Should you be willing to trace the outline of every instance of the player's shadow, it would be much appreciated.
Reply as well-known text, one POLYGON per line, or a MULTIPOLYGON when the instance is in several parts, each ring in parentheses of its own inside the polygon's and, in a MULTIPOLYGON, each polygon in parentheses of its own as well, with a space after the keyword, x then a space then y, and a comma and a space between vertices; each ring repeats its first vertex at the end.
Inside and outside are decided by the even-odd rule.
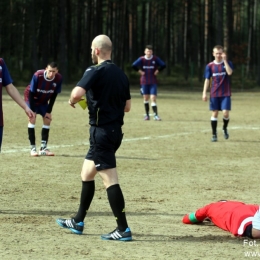
MULTIPOLYGON (((60 210, 49 210, 47 211, 38 209, 38 210, 11 210, 7 209, 9 210, 0 210, 0 216, 1 214, 12 215, 23 215, 28 216, 26 215, 45 216, 58 216, 62 217, 65 216, 67 217, 71 215, 71 216, 75 216, 76 212, 60 210)), ((127 212, 127 215, 131 216, 154 216, 158 215, 159 216, 161 215, 165 216, 167 215, 173 217, 177 215, 164 212, 127 212)), ((113 216, 112 211, 96 212, 91 211, 87 213, 89 217, 102 216, 104 217, 109 216, 113 216)), ((177 216, 183 216, 179 214, 178 214, 177 216)))
MULTIPOLYGON (((229 233, 223 230, 223 234, 218 234, 214 235, 210 234, 202 235, 207 231, 203 230, 200 236, 194 228, 194 235, 174 235, 174 229, 169 231, 168 233, 161 233, 159 229, 156 233, 156 227, 152 227, 153 232, 152 234, 147 235, 147 233, 141 233, 137 231, 133 231, 133 242, 138 241, 146 242, 151 243, 156 243, 160 242, 165 243, 180 243, 182 244, 186 242, 191 243, 197 243, 213 241, 222 242, 233 243, 241 243, 241 238, 234 237, 229 233)), ((7 218, 8 223, 12 222, 12 214, 13 216, 13 222, 17 224, 18 222, 22 223, 27 221, 31 222, 34 215, 36 219, 40 216, 46 217, 46 221, 50 221, 49 217, 55 218, 60 217, 69 218, 75 216, 75 212, 70 211, 50 210, 47 211, 43 210, 0 210, 0 215, 10 215, 6 218, 2 218, 2 223, 4 223, 7 218), (19 216, 22 219, 18 219, 19 216)), ((137 216, 144 217, 155 215, 168 215, 172 217, 175 216, 184 216, 181 214, 168 214, 164 212, 128 212, 128 216, 137 216)), ((210 233, 218 232, 222 231, 210 222, 204 222, 200 224, 192 225, 195 229, 197 225, 198 226, 206 226, 210 233)), ((94 216, 102 217, 113 216, 112 212, 105 211, 103 212, 89 212, 87 217, 96 217, 94 216)), ((85 235, 92 236, 96 236, 100 234, 94 234, 86 233, 85 235)), ((151 222, 150 224, 152 226, 154 225, 151 222)), ((179 229, 178 234, 181 233, 179 229)))

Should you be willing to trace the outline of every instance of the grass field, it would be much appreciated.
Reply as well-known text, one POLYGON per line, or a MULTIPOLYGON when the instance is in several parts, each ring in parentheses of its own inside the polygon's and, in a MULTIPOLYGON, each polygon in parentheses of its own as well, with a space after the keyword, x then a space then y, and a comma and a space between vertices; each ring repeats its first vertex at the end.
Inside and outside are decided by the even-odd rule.
MULTIPOLYGON (((88 149, 88 114, 78 106, 73 110, 67 103, 69 91, 65 91, 58 97, 53 110, 53 120, 50 131, 49 148, 55 153, 54 157, 30 158, 29 153, 29 143, 27 135, 27 119, 24 113, 7 95, 3 95, 3 104, 5 123, 2 151, 0 157, 1 171, 0 244, 0 259, 158 259, 244 259, 246 253, 259 251, 257 246, 244 245, 244 238, 233 238, 230 234, 211 225, 183 225, 181 221, 184 214, 194 211, 205 204, 222 199, 240 200, 249 203, 259 203, 259 146, 260 142, 259 107, 259 93, 242 92, 233 94, 229 128, 230 140, 225 140, 221 135, 222 119, 220 115, 218 124, 219 138, 218 143, 211 143, 210 113, 208 109, 208 103, 201 101, 201 92, 159 91, 158 108, 162 121, 142 121, 144 111, 142 99, 137 90, 132 90, 132 111, 125 116, 124 135, 123 143, 117 153, 119 180, 125 197, 128 222, 133 232, 133 241, 128 243, 101 240, 99 235, 113 230, 116 224, 111 212, 104 187, 100 178, 96 178, 96 193, 85 222, 85 230, 81 237, 59 227, 55 222, 56 217, 70 217, 78 210, 81 187, 80 172, 84 157, 88 149)), ((42 121, 38 115, 36 125, 37 143, 39 147, 42 121)))

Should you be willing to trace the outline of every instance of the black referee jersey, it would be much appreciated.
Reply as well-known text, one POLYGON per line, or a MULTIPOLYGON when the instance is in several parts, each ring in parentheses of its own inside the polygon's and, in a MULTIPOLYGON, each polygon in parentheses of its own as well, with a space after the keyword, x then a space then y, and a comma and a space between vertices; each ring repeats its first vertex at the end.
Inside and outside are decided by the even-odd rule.
POLYGON ((99 126, 116 123, 123 125, 124 111, 125 105, 127 100, 131 99, 129 81, 125 73, 110 60, 107 60, 99 64, 91 66, 87 68, 83 76, 77 85, 85 89, 88 106, 89 114, 89 124, 93 126, 99 126))

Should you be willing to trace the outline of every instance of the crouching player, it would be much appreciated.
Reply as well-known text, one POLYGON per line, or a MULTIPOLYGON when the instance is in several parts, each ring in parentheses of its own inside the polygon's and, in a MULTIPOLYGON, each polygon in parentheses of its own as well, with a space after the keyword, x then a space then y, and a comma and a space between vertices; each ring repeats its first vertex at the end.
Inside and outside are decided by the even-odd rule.
POLYGON ((30 83, 26 88, 24 92, 24 97, 27 104, 35 114, 35 116, 33 119, 29 119, 28 128, 28 137, 30 142, 31 148, 30 154, 35 157, 39 155, 44 156, 54 156, 54 153, 50 151, 47 147, 49 136, 50 125, 52 120, 52 111, 57 95, 61 92, 62 84, 62 76, 58 72, 58 67, 56 62, 50 62, 45 69, 39 70, 35 72, 30 83), (37 153, 36 144, 35 130, 36 118, 37 113, 42 116, 43 124, 41 134, 42 137, 40 150, 37 153))
POLYGON ((224 200, 212 203, 211 203, 197 210, 194 213, 186 214, 183 218, 182 222, 185 224, 197 224, 202 222, 205 220, 210 220, 213 224, 222 229, 228 231, 234 235, 239 237, 260 238, 260 218, 259 205, 251 204, 246 204, 242 202, 236 201, 226 201, 224 200))

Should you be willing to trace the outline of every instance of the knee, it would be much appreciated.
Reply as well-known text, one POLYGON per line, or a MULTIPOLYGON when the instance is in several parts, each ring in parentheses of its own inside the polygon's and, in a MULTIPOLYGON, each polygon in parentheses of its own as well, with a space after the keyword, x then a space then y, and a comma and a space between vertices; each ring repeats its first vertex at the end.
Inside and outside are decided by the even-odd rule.
POLYGON ((229 111, 223 111, 223 117, 227 119, 229 118, 229 111))

